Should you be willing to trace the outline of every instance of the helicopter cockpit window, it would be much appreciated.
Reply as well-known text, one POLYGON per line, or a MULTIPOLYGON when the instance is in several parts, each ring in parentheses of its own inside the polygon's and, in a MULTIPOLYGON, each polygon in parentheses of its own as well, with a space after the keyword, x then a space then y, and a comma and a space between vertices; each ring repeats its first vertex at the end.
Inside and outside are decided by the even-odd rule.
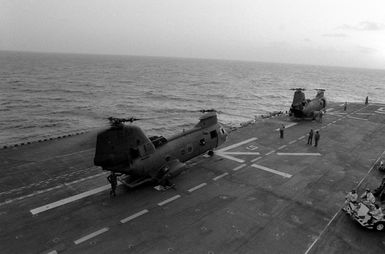
POLYGON ((217 132, 218 131, 214 130, 210 132, 211 139, 217 138, 217 132))

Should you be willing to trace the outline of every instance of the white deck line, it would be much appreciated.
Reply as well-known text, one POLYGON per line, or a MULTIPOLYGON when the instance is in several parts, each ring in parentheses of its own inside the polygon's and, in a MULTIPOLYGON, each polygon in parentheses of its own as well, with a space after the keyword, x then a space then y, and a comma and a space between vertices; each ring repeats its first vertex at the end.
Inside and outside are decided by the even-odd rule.
POLYGON ((105 185, 98 188, 94 189, 63 199, 46 205, 30 210, 33 216, 34 215, 44 212, 51 209, 73 202, 86 197, 90 196, 109 189, 111 188, 110 185, 105 185))
POLYGON ((246 164, 241 164, 243 165, 238 166, 231 170, 236 171, 246 166, 246 164))
POLYGON ((225 147, 221 149, 217 150, 217 152, 223 152, 234 148, 242 145, 256 140, 258 138, 254 137, 249 139, 248 139, 238 143, 225 147))
POLYGON ((334 108, 329 108, 325 110, 328 112, 334 110, 334 108))
POLYGON ((268 155, 269 155, 275 152, 275 150, 273 150, 267 153, 265 154, 268 155))
POLYGON ((221 154, 232 155, 258 155, 261 153, 257 152, 221 152, 221 154))
POLYGON ((48 254, 57 254, 57 251, 55 250, 53 250, 47 253, 48 254))
POLYGON ((351 119, 362 120, 367 121, 368 119, 361 118, 350 116, 347 117, 351 119))
POLYGON ((385 114, 385 111, 375 111, 375 113, 384 114, 385 114))
POLYGON ((188 192, 190 192, 190 193, 203 187, 207 185, 207 183, 204 183, 200 184, 194 187, 189 189, 188 192))
POLYGON ((304 139, 305 137, 305 135, 300 137, 299 136, 298 140, 304 139))
MULTIPOLYGON (((285 125, 285 129, 289 128, 293 126, 297 125, 297 123, 290 123, 292 124, 285 125)), ((280 128, 276 128, 278 129, 274 129, 277 131, 279 131, 280 128)))
POLYGON ((244 163, 245 161, 241 159, 239 159, 235 157, 228 155, 227 155, 223 153, 217 152, 216 155, 220 156, 227 159, 235 161, 239 163, 244 163))
POLYGON ((121 220, 119 221, 123 224, 134 219, 143 215, 149 212, 149 210, 145 209, 132 215, 121 220))
POLYGON ((256 168, 259 169, 269 172, 282 176, 286 178, 290 178, 293 176, 291 175, 290 174, 279 171, 265 167, 260 165, 254 164, 251 165, 251 166, 256 168))
POLYGON ((158 202, 158 206, 162 206, 175 200, 181 197, 180 195, 176 195, 174 196, 159 203, 158 202))
POLYGON ((319 153, 277 153, 277 155, 282 155, 297 156, 321 156, 321 154, 319 153))
POLYGON ((258 157, 252 160, 250 161, 253 162, 254 162, 262 158, 263 157, 258 157))
POLYGON ((220 175, 213 178, 213 181, 216 181, 220 179, 220 178, 224 178, 223 177, 228 175, 227 171, 226 173, 224 173, 220 175))
POLYGON ((280 150, 286 147, 287 147, 287 145, 283 145, 277 148, 279 149, 276 150, 280 150))
POLYGON ((289 142, 289 144, 293 144, 297 142, 297 140, 293 140, 289 142))
POLYGON ((74 241, 75 244, 77 245, 88 240, 101 234, 108 231, 110 229, 107 227, 94 232, 79 239, 74 241))

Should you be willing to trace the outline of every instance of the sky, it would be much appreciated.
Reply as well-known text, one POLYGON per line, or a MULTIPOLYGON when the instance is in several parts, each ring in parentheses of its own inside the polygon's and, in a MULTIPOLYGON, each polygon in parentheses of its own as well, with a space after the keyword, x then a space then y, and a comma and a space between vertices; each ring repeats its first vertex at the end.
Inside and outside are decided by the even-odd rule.
POLYGON ((74 53, 132 55, 228 59, 267 62, 273 62, 385 69, 385 0, 236 0, 8 0, 0 0, 0 50, 74 53))

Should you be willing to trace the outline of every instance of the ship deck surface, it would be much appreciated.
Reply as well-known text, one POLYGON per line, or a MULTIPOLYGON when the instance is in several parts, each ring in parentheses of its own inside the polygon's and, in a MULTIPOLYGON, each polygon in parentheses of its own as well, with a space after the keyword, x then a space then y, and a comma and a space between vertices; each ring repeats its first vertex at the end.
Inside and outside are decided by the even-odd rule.
POLYGON ((314 121, 288 122, 285 116, 262 119, 231 132, 226 143, 218 149, 213 157, 200 156, 188 162, 185 172, 173 180, 177 190, 158 191, 150 186, 143 186, 129 191, 122 185, 118 186, 117 197, 110 199, 106 177, 108 173, 93 165, 96 131, 78 135, 0 149, 0 173, 0 239, 1 253, 214 253, 340 253, 382 253, 385 248, 385 233, 364 229, 341 211, 346 193, 356 187, 360 195, 365 187, 376 188, 384 175, 372 168, 381 159, 385 159, 385 104, 349 104, 347 110, 343 112, 343 105, 335 103, 330 106, 321 123, 314 121), (321 136, 318 148, 307 144, 307 134, 311 128, 320 131, 321 136), (284 138, 280 139, 277 130, 282 124, 286 125, 284 138))

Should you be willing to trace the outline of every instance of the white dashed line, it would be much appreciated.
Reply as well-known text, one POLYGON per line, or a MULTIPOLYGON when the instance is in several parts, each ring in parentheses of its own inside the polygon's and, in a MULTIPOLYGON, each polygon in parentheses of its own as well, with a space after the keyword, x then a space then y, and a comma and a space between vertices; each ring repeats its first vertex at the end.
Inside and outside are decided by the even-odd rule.
POLYGON ((275 152, 275 150, 273 150, 267 153, 265 154, 268 155, 269 155, 275 152))
POLYGON ((305 138, 305 136, 302 136, 297 139, 300 140, 301 140, 305 138))
POLYGON ((287 147, 287 145, 283 145, 281 146, 276 150, 280 150, 286 147, 287 147))
POLYGON ((145 209, 128 217, 121 220, 119 221, 123 224, 134 219, 143 215, 149 212, 149 210, 145 209))
POLYGON ((254 164, 251 165, 251 166, 256 168, 259 169, 269 172, 282 176, 286 178, 289 178, 293 176, 291 175, 290 174, 279 171, 265 167, 260 165, 254 164))
POLYGON ((159 203, 158 202, 158 206, 162 206, 171 202, 181 197, 180 195, 176 195, 174 196, 159 203))
MULTIPOLYGON (((81 199, 98 193, 107 190, 111 188, 110 185, 105 185, 98 188, 94 189, 63 199, 46 205, 30 210, 33 216, 34 215, 44 212, 69 203, 76 201, 81 199)), ((120 184, 119 182, 118 185, 120 184)))
POLYGON ((282 155, 297 156, 319 156, 322 154, 318 153, 277 153, 277 155, 282 155))
POLYGON ((294 141, 290 141, 289 144, 293 144, 297 142, 297 140, 292 140, 294 141))
POLYGON ((94 232, 79 239, 74 241, 75 244, 77 245, 88 240, 101 234, 108 231, 110 229, 107 227, 105 228, 104 228, 94 232))
POLYGON ((246 164, 242 164, 242 165, 235 167, 237 168, 235 168, 231 170, 236 171, 246 166, 246 164))
POLYGON ((257 152, 222 152, 222 154, 231 155, 258 155, 261 153, 257 152))
POLYGON ((250 161, 253 162, 254 162, 262 158, 263 157, 258 157, 252 160, 250 161))
POLYGON ((188 192, 190 192, 190 193, 203 187, 207 185, 207 183, 204 183, 200 184, 194 187, 189 189, 188 192))
POLYGON ((213 178, 213 181, 216 181, 220 179, 220 178, 224 178, 223 177, 228 175, 227 171, 226 173, 224 173, 218 176, 213 178))
POLYGON ((47 253, 48 254, 57 254, 59 253, 55 250, 53 250, 47 253))

